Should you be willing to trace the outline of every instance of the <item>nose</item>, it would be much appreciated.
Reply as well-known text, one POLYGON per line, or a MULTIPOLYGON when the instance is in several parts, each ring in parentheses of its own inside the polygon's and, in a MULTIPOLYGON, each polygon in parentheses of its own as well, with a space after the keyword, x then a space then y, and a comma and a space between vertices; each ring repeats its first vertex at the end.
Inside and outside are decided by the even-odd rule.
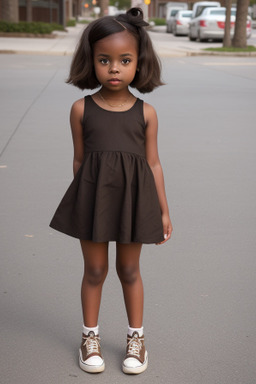
POLYGON ((109 72, 112 73, 119 73, 119 68, 118 63, 115 62, 111 63, 111 64, 109 68, 109 72))

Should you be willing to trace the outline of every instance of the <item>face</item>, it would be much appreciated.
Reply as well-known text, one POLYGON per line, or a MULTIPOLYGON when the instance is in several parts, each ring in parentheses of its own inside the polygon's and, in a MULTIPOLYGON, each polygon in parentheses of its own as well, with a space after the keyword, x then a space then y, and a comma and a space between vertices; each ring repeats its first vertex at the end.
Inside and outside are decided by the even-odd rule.
POLYGON ((135 37, 125 30, 125 31, 113 34, 96 42, 94 46, 94 65, 96 76, 100 84, 105 88, 113 91, 125 89, 133 80, 136 73, 138 58, 138 45, 135 37))

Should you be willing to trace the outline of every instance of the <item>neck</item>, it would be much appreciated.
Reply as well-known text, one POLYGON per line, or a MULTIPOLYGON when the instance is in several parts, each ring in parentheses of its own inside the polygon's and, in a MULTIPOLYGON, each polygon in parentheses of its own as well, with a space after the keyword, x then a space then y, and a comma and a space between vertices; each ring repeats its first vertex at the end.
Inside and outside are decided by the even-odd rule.
POLYGON ((118 100, 116 101, 124 100, 128 97, 131 96, 129 89, 127 89, 120 91, 111 91, 107 90, 109 89, 101 88, 99 92, 105 99, 110 100, 118 100))
POLYGON ((113 98, 113 93, 104 93, 104 90, 102 93, 102 89, 101 89, 98 94, 99 94, 99 97, 103 103, 113 108, 120 108, 127 104, 130 99, 132 95, 127 89, 127 92, 124 94, 123 92, 122 95, 118 93, 114 93, 114 97, 113 98))

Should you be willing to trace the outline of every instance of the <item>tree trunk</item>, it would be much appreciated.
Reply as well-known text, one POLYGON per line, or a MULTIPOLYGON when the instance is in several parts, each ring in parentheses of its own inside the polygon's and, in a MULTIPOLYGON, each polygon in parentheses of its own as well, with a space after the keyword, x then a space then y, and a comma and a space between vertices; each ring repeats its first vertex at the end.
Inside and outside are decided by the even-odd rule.
POLYGON ((19 9, 18 0, 1 0, 1 14, 2 20, 12 22, 18 22, 19 20, 19 9))
POLYGON ((80 0, 76 0, 75 7, 75 18, 77 22, 78 22, 81 11, 81 2, 80 0))
POLYGON ((100 12, 100 17, 106 16, 108 14, 108 10, 109 0, 99 0, 100 12))
POLYGON ((26 21, 28 22, 32 22, 32 0, 26 0, 26 21))
POLYGON ((223 42, 223 47, 231 47, 230 27, 231 10, 232 0, 225 0, 226 12, 225 29, 224 37, 223 42))
POLYGON ((237 0, 237 10, 236 17, 235 30, 234 37, 232 41, 232 45, 233 47, 242 48, 246 48, 247 44, 246 30, 247 18, 248 12, 249 0, 237 0))

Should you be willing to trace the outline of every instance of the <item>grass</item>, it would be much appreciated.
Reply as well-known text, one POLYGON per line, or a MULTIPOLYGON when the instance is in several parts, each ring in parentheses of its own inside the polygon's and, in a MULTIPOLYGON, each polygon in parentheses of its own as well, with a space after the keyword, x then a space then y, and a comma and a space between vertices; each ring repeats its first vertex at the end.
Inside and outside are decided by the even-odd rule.
POLYGON ((67 25, 65 26, 70 27, 75 27, 76 25, 76 20, 75 19, 71 19, 67 21, 67 25))
POLYGON ((227 47, 211 48, 207 48, 203 50, 208 51, 226 52, 256 52, 256 47, 254 46, 248 46, 245 48, 243 48, 227 47))
POLYGON ((88 24, 93 20, 82 19, 84 20, 80 20, 78 21, 79 23, 80 24, 88 24))
POLYGON ((163 18, 150 18, 149 21, 153 21, 154 22, 156 26, 165 25, 166 25, 166 20, 163 18))

